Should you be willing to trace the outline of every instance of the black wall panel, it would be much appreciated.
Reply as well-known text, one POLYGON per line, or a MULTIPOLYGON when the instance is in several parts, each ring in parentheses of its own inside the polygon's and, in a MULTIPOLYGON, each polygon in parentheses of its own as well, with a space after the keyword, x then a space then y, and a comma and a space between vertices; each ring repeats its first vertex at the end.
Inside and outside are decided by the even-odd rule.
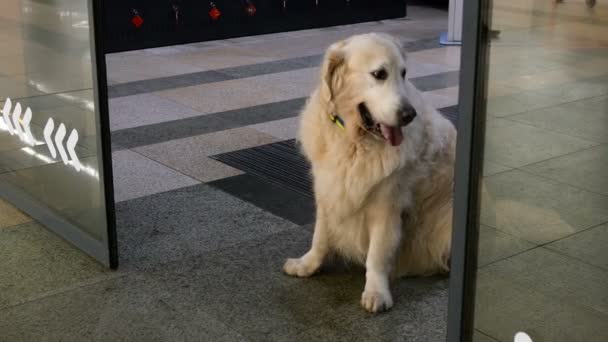
POLYGON ((106 52, 116 52, 213 40, 261 34, 331 26, 402 17, 406 15, 405 0, 318 0, 318 7, 315 0, 286 0, 287 8, 283 10, 283 0, 251 0, 257 10, 255 16, 249 17, 245 12, 246 0, 215 0, 214 2, 222 14, 216 22, 209 17, 210 2, 202 0, 104 0, 106 52), (138 29, 130 22, 136 9, 145 22, 138 29), (179 21, 176 23, 173 5, 179 7, 179 21))

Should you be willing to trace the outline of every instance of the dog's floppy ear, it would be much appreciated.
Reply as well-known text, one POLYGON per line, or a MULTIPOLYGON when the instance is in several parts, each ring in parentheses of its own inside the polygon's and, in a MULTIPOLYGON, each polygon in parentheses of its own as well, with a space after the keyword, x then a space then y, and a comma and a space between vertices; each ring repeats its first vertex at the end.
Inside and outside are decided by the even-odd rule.
POLYGON ((343 50, 345 44, 344 40, 333 44, 327 49, 321 67, 321 79, 320 92, 323 100, 329 103, 334 99, 334 93, 336 89, 340 84, 340 71, 345 59, 345 54, 343 50))

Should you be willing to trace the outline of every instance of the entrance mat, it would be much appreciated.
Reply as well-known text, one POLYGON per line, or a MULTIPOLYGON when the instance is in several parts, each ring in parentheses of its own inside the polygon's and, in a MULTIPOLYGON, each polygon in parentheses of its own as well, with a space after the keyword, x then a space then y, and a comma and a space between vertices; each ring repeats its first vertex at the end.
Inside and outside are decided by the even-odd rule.
MULTIPOLYGON (((310 166, 308 162, 299 150, 296 141, 292 139, 284 141, 212 156, 210 157, 225 164, 250 174, 260 177, 273 184, 278 185, 307 196, 313 197, 312 185, 310 173, 310 166)), ((458 105, 438 109, 439 111, 455 125, 458 117, 458 105)))

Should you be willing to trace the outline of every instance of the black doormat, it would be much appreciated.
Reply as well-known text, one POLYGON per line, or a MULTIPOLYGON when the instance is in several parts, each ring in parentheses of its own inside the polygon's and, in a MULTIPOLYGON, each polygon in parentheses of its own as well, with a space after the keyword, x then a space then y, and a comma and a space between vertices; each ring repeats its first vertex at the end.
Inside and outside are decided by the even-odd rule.
POLYGON ((261 177, 274 184, 280 185, 294 191, 311 197, 313 196, 311 179, 310 174, 310 167, 308 162, 298 149, 296 141, 294 139, 280 142, 212 156, 211 158, 238 169, 245 172, 261 177))
MULTIPOLYGON (((245 172, 262 178, 274 184, 282 186, 286 188, 307 196, 313 197, 312 185, 310 173, 310 165, 300 151, 294 139, 255 147, 232 152, 211 156, 211 158, 230 166, 245 172)), ((439 111, 455 125, 458 115, 458 105, 439 109, 439 111)))

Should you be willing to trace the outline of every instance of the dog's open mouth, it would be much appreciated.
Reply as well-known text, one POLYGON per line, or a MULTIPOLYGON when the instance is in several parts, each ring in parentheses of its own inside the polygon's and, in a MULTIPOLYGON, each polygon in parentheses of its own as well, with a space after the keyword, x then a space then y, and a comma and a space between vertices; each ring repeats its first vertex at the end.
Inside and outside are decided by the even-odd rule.
POLYGON ((358 106, 359 112, 366 129, 368 131, 378 136, 382 137, 385 141, 389 143, 393 146, 398 146, 403 142, 403 137, 402 126, 391 126, 380 123, 375 122, 370 112, 365 103, 360 103, 358 106))

